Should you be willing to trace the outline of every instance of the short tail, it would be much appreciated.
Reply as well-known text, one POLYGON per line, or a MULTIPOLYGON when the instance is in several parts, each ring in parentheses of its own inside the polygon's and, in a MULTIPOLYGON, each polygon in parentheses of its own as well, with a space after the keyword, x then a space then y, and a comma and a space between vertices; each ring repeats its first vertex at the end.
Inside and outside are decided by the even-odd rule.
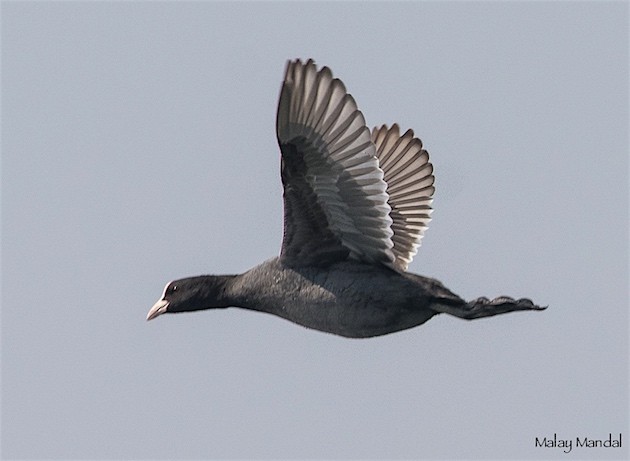
POLYGON ((473 319, 497 315, 515 311, 540 310, 545 310, 547 306, 539 306, 533 303, 530 299, 524 298, 516 300, 509 297, 502 296, 491 300, 485 297, 481 297, 469 302, 465 302, 460 304, 452 303, 438 303, 431 307, 436 311, 450 314, 457 317, 470 320, 473 319))

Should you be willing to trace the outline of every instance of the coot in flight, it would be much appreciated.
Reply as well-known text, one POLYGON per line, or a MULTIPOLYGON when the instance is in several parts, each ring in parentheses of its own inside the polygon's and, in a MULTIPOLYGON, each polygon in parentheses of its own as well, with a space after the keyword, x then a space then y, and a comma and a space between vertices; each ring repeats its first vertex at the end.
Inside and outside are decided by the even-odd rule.
POLYGON ((434 183, 433 168, 420 140, 409 130, 401 135, 396 124, 369 130, 353 98, 326 66, 318 70, 314 62, 288 61, 280 94, 276 126, 281 155, 281 177, 284 188, 284 234, 280 255, 265 262, 240 275, 197 276, 173 281, 167 284, 161 297, 149 311, 147 321, 163 314, 218 308, 237 307, 273 314, 309 328, 348 337, 363 338, 387 334, 420 325, 438 313, 447 313, 463 319, 486 317, 513 311, 545 309, 528 300, 500 297, 490 300, 484 297, 467 302, 435 280, 406 272, 430 220, 434 183))

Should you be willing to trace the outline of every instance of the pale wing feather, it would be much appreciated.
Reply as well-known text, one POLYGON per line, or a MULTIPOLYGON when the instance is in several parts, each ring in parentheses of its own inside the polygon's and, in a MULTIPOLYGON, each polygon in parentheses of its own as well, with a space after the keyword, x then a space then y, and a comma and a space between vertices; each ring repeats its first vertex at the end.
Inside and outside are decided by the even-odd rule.
POLYGON ((277 118, 277 134, 283 157, 283 181, 285 189, 285 236, 281 255, 286 259, 301 257, 315 261, 319 252, 328 253, 336 251, 328 230, 349 253, 348 257, 371 262, 378 262, 393 266, 394 260, 390 212, 385 182, 364 117, 340 80, 334 79, 330 70, 325 67, 318 71, 312 59, 304 63, 298 60, 288 63, 281 92, 277 118), (325 216, 326 229, 320 229, 320 222, 314 220, 313 214, 301 209, 306 206, 325 216), (307 237, 316 242, 321 238, 327 243, 321 247, 312 244, 307 251, 296 246, 305 245, 307 237))
POLYGON ((409 264, 417 252, 424 234, 431 219, 431 209, 432 198, 435 190, 434 185, 433 167, 429 160, 428 152, 422 148, 422 142, 414 136, 413 130, 409 130, 400 136, 398 124, 394 124, 390 129, 386 125, 372 130, 372 139, 376 147, 376 153, 387 184, 388 203, 391 208, 390 216, 393 222, 391 228, 394 233, 392 240, 394 245, 392 250, 396 258, 395 264, 398 269, 406 271, 409 264))

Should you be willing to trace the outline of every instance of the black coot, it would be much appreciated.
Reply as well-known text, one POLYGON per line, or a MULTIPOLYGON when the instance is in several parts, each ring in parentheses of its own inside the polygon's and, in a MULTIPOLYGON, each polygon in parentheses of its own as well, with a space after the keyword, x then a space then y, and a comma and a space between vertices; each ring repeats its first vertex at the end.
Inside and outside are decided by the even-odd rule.
POLYGON ((409 130, 401 135, 396 124, 369 130, 353 98, 327 67, 317 70, 314 62, 288 61, 280 96, 277 117, 277 136, 281 152, 281 176, 284 189, 284 234, 280 256, 269 260, 240 275, 198 276, 169 282, 159 300, 148 313, 147 321, 164 314, 234 306, 274 314, 306 327, 348 337, 369 337, 387 334, 420 325, 441 312, 467 319, 479 318, 520 310, 543 310, 528 299, 482 298, 466 302, 435 280, 406 272, 430 220, 434 183, 433 168, 420 140, 409 130))

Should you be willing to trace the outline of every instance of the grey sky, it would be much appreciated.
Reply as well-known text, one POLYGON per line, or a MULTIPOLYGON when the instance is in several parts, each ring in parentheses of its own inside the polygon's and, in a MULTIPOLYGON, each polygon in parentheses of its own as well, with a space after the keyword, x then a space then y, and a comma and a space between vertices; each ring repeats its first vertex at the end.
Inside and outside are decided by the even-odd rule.
POLYGON ((394 458, 610 459, 628 457, 628 2, 558 2, 250 3, 2 2, 2 457, 9 458, 87 459, 304 457, 329 458, 394 458), (286 59, 311 57, 343 80, 371 126, 395 122, 414 129, 432 156, 437 188, 433 220, 410 271, 438 278, 461 297, 511 295, 551 306, 546 312, 518 313, 470 322, 440 315, 419 328, 370 340, 349 340, 306 329, 272 316, 233 309, 166 316, 147 324, 144 316, 169 280, 189 275, 240 272, 278 253, 281 241, 282 213, 279 155, 274 133, 276 103, 286 59), (535 437, 604 438, 621 432, 625 438, 622 449, 575 448, 567 455, 561 449, 535 447, 535 437))

